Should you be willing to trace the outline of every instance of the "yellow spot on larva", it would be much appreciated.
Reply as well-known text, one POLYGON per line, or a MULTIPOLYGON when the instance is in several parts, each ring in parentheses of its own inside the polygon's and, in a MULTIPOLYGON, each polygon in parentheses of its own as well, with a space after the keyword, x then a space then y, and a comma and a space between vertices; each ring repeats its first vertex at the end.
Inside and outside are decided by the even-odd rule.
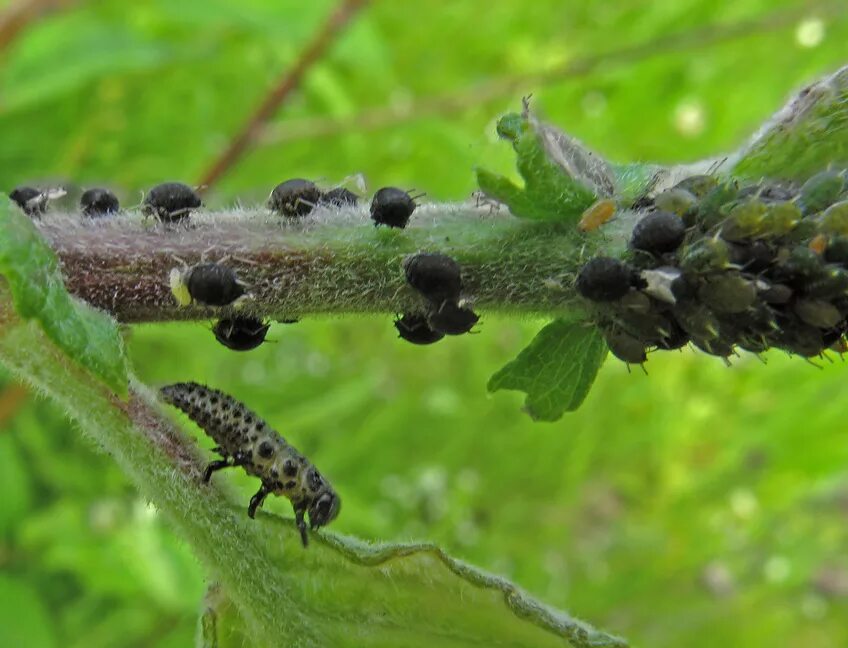
POLYGON ((186 306, 192 303, 192 299, 187 286, 183 280, 183 273, 178 267, 171 270, 169 278, 170 287, 175 299, 180 306, 186 306))
POLYGON ((615 212, 615 201, 608 199, 603 199, 598 201, 584 211, 578 224, 578 230, 585 232, 590 232, 600 227, 611 219, 615 212))
POLYGON ((817 254, 822 255, 826 251, 828 239, 824 234, 818 234, 810 241, 809 245, 809 249, 817 254))

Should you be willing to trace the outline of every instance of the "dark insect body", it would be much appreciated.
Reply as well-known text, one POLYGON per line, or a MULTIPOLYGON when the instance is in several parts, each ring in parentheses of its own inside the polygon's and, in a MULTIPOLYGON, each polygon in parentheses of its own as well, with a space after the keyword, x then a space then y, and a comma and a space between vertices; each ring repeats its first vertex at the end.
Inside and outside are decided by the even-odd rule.
POLYGON ((576 289, 584 298, 597 302, 606 302, 615 301, 622 298, 629 292, 632 281, 632 271, 624 264, 616 259, 608 257, 595 257, 585 264, 578 275, 576 283, 576 289))
POLYGON ((613 331, 605 331, 604 336, 611 353, 620 360, 628 364, 642 364, 647 361, 646 349, 646 345, 637 338, 625 332, 619 330, 613 331))
POLYGON ((460 266, 453 258, 437 253, 418 253, 405 259, 403 264, 407 281, 412 287, 432 303, 437 306, 446 301, 458 301, 462 287, 460 266))
POLYGON ((407 313, 394 321, 394 325, 398 332, 401 338, 413 344, 420 345, 427 345, 435 343, 444 338, 445 334, 434 330, 429 326, 426 315, 421 313, 407 313))
POLYGON ((296 218, 308 215, 322 198, 321 190, 311 181, 299 178, 294 178, 281 183, 274 188, 268 200, 268 207, 274 211, 288 218, 296 218))
POLYGON ((741 186, 734 178, 708 175, 691 177, 656 195, 645 194, 635 207, 644 215, 634 226, 628 250, 619 258, 593 258, 580 269, 576 283, 577 292, 593 302, 591 316, 604 333, 612 353, 626 362, 643 361, 646 351, 676 349, 690 342, 701 351, 727 360, 740 348, 757 354, 773 347, 810 358, 829 350, 848 348, 845 337, 848 330, 848 169, 819 172, 801 186, 767 180, 741 186))
POLYGON ((96 188, 85 190, 80 199, 80 208, 85 215, 91 217, 97 217, 117 213, 120 207, 118 198, 109 189, 96 188))
POLYGON ((203 263, 181 270, 176 268, 171 271, 170 281, 172 292, 180 305, 188 305, 194 302, 208 306, 226 306, 232 303, 245 294, 244 285, 239 281, 235 271, 225 266, 215 263, 203 263))
POLYGON ((230 349, 236 351, 248 351, 256 348, 264 342, 270 325, 257 318, 246 316, 238 316, 219 320, 213 328, 213 332, 218 342, 230 349))
POLYGON ((655 211, 641 218, 634 227, 629 245, 634 249, 643 251, 658 255, 675 251, 683 242, 686 230, 685 225, 680 217, 674 213, 663 211, 655 211))
POLYGON ((373 196, 370 207, 371 218, 376 225, 384 225, 395 228, 405 228, 417 205, 411 195, 407 192, 395 187, 385 187, 378 190, 373 196))
POLYGON ((157 185, 148 192, 143 201, 141 209, 142 213, 148 216, 152 216, 165 223, 175 223, 186 219, 192 210, 200 207, 202 203, 197 193, 190 186, 177 182, 170 182, 157 185))
POLYGON ((461 302, 445 301, 437 308, 432 309, 427 316, 427 322, 430 328, 439 333, 447 335, 461 335, 469 332, 479 320, 479 316, 471 309, 466 306, 461 302))
POLYGON ((310 529, 327 525, 338 516, 341 501, 330 484, 310 462, 264 421, 244 405, 225 393, 190 381, 163 387, 160 392, 165 401, 184 412, 218 444, 216 450, 223 458, 207 464, 203 480, 208 482, 215 471, 228 467, 241 466, 249 474, 261 479, 261 487, 249 502, 248 514, 251 519, 269 494, 284 496, 291 501, 304 548, 308 543, 305 515, 308 514, 310 529))
POLYGON ((28 215, 32 217, 39 217, 46 212, 48 197, 46 193, 36 188, 26 186, 17 187, 9 193, 9 198, 14 202, 28 215))
POLYGON ((355 193, 343 187, 339 187, 324 193, 320 198, 319 203, 323 205, 327 205, 339 208, 346 206, 354 206, 358 204, 359 198, 355 193))

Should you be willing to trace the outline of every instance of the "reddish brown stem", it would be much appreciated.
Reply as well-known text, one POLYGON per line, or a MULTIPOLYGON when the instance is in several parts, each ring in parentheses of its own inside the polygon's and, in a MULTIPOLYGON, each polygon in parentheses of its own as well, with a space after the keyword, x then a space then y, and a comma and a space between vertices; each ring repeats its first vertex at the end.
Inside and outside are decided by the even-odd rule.
POLYGON ((357 11, 367 4, 368 0, 343 0, 317 32, 290 69, 285 72, 239 131, 232 139, 226 149, 208 168, 202 175, 198 183, 202 190, 213 185, 230 169, 238 162, 269 119, 274 115, 286 99, 299 85, 306 71, 323 56, 340 32, 346 26, 357 11))

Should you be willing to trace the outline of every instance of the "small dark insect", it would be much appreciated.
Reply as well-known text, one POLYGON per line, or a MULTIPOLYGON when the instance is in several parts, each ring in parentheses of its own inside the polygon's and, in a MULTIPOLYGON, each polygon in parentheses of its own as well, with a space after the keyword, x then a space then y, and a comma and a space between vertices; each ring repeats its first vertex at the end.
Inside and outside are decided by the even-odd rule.
POLYGON ((343 187, 339 187, 323 193, 318 202, 323 205, 327 205, 336 207, 353 206, 358 204, 359 197, 351 191, 343 187))
POLYGON ((26 186, 17 187, 9 193, 9 198, 13 201, 28 215, 32 217, 39 217, 46 212, 48 197, 47 193, 35 188, 26 186))
POLYGON ((628 364, 642 364, 647 361, 646 348, 645 344, 635 337, 621 330, 604 331, 604 336, 611 353, 620 360, 628 364))
POLYGON ((830 170, 818 173, 807 180, 800 189, 797 199, 804 215, 809 215, 820 211, 837 201, 845 186, 845 179, 842 172, 830 170))
POLYGON ((238 278, 236 274, 231 268, 215 263, 203 263, 183 269, 177 268, 172 269, 170 275, 170 286, 173 294, 179 304, 185 306, 194 302, 209 306, 225 306, 232 303, 244 295, 244 285, 238 278))
POLYGON ((407 192, 395 187, 385 187, 380 189, 374 194, 370 207, 371 219, 378 225, 384 225, 395 228, 404 228, 407 224, 411 215, 416 208, 416 204, 411 195, 407 192))
POLYGON ((237 351, 248 351, 256 348, 263 343, 270 326, 258 318, 246 316, 238 316, 219 320, 214 326, 213 331, 216 339, 227 348, 237 351))
POLYGON ((197 193, 189 186, 179 182, 170 182, 157 185, 148 192, 143 201, 141 210, 144 215, 156 217, 160 222, 171 223, 178 222, 187 218, 191 211, 201 206, 201 200, 197 193))
POLYGON ((732 272, 725 272, 704 280, 698 292, 698 296, 701 302, 716 313, 734 314, 743 312, 753 305, 757 295, 756 287, 753 282, 748 280, 738 273, 732 272))
POLYGON ((686 190, 699 198, 703 197, 718 184, 717 177, 710 175, 695 175, 684 179, 673 188, 686 190))
POLYGON ((592 259, 581 268, 576 281, 576 289, 584 297, 592 301, 601 302, 615 301, 625 296, 631 288, 633 273, 626 265, 616 259, 608 257, 597 257, 592 259))
POLYGON ((295 178, 281 183, 274 188, 268 200, 268 207, 282 215, 291 218, 303 217, 309 214, 322 197, 320 189, 311 181, 305 179, 295 178))
POLYGON ((800 299, 794 305, 794 312, 805 323, 820 329, 833 329, 841 322, 842 317, 838 309, 832 304, 824 300, 806 299, 800 299))
POLYGON ((447 301, 454 302, 458 301, 462 287, 460 266, 453 258, 437 253, 418 253, 406 258, 403 262, 407 283, 436 306, 440 305, 447 301))
POLYGON ((471 309, 465 306, 461 302, 445 301, 439 307, 432 310, 428 313, 427 322, 430 328, 439 333, 450 335, 460 335, 469 332, 479 320, 479 316, 471 309))
POLYGON ((427 345, 435 343, 444 338, 445 333, 437 332, 430 328, 425 314, 417 313, 407 313, 394 321, 394 325, 402 339, 417 345, 427 345))
POLYGON ((85 215, 91 217, 103 216, 115 213, 119 211, 119 202, 115 194, 107 189, 97 188, 93 188, 85 191, 80 198, 80 208, 85 215))
POLYGON ((634 227, 629 245, 634 249, 641 250, 654 254, 661 254, 673 252, 681 245, 685 237, 686 229, 684 224, 680 217, 673 213, 662 211, 655 211, 641 218, 634 227))
POLYGON ((251 499, 248 508, 248 514, 251 519, 269 494, 286 496, 292 503, 296 521, 304 547, 309 543, 304 515, 308 513, 310 529, 316 529, 333 521, 339 513, 341 501, 330 484, 310 462, 265 422, 243 404, 223 392, 192 382, 164 386, 159 392, 165 401, 184 412, 208 434, 219 446, 214 450, 223 458, 207 464, 203 481, 208 482, 215 471, 229 467, 242 466, 248 474, 261 478, 261 487, 251 499))

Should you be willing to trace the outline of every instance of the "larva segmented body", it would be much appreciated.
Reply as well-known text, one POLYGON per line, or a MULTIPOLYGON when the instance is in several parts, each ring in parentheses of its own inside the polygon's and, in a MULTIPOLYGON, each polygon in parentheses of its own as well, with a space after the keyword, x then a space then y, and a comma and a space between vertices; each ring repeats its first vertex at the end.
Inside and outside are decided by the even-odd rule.
POLYGON ((225 393, 193 382, 166 385, 160 391, 164 400, 185 413, 207 433, 219 446, 215 449, 223 458, 209 463, 203 478, 208 482, 213 472, 227 467, 240 466, 249 474, 260 478, 262 485, 249 503, 248 514, 252 519, 268 494, 283 495, 291 501, 304 546, 308 544, 304 516, 308 512, 311 529, 329 524, 339 513, 340 499, 329 483, 309 461, 293 447, 276 431, 243 404, 225 393))

